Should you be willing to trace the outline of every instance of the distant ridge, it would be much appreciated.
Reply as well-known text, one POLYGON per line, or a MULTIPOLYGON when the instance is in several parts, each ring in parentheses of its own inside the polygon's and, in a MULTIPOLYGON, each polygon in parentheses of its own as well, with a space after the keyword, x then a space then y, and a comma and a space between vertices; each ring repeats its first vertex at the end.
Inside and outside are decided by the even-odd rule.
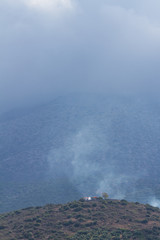
POLYGON ((151 99, 119 96, 91 95, 71 95, 58 97, 51 102, 46 103, 32 107, 17 109, 9 112, 0 116, 0 213, 30 206, 44 205, 49 202, 56 203, 65 203, 81 197, 99 194, 106 191, 112 199, 126 199, 129 201, 138 201, 142 203, 149 203, 160 207, 160 163, 159 159, 160 153, 160 139, 159 135, 160 129, 160 104, 153 101, 151 99))

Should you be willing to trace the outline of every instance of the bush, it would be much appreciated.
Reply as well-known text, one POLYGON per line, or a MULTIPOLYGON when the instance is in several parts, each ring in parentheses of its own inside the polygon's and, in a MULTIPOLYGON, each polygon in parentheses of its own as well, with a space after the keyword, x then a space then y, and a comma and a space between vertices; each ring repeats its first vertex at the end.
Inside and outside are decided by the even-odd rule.
POLYGON ((149 220, 145 219, 141 221, 141 223, 146 224, 149 222, 147 221, 149 220))
POLYGON ((82 225, 80 223, 76 222, 74 225, 74 227, 80 227, 82 225))
POLYGON ((83 217, 83 215, 81 214, 79 214, 74 217, 77 219, 83 217))
POLYGON ((20 211, 15 211, 14 213, 17 215, 21 213, 20 211))
POLYGON ((71 203, 69 204, 70 208, 76 208, 80 205, 76 202, 71 203))
POLYGON ((6 226, 0 225, 0 230, 2 230, 6 228, 6 226))
POLYGON ((127 205, 129 203, 125 200, 123 199, 119 202, 121 202, 121 205, 127 205))
POLYGON ((65 206, 63 206, 64 211, 65 210, 69 210, 69 208, 66 204, 65 206))
POLYGON ((71 220, 69 221, 61 223, 65 226, 68 226, 73 224, 73 221, 71 220))
POLYGON ((82 210, 82 207, 78 207, 73 210, 76 212, 78 212, 82 210))
POLYGON ((98 205, 95 203, 93 203, 92 206, 95 207, 98 205))
POLYGON ((83 202, 84 202, 86 201, 82 198, 78 201, 83 202))

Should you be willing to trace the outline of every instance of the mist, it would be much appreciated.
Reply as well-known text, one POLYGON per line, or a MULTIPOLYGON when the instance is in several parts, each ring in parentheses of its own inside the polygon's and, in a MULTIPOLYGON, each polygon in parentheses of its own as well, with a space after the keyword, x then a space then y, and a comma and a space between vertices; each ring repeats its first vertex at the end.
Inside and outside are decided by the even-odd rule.
MULTIPOLYGON (((92 101, 83 98, 84 102, 79 102, 72 96, 69 108, 69 116, 66 121, 69 129, 67 134, 65 129, 65 133, 62 137, 58 136, 62 143, 57 146, 54 141, 48 154, 48 175, 53 179, 58 176, 67 176, 71 183, 73 183, 82 196, 94 195, 101 196, 103 192, 107 192, 110 198, 119 199, 126 199, 130 201, 138 201, 144 203, 149 203, 155 206, 159 206, 159 179, 159 135, 159 107, 146 98, 124 97, 101 97, 92 95, 92 101)), ((68 104, 68 99, 64 100, 68 104)))
MULTIPOLYGON (((95 194, 99 195, 103 192, 107 192, 111 198, 146 201, 158 207, 160 201, 156 195, 158 187, 159 132, 160 74, 159 68, 160 58, 160 18, 159 14, 160 2, 156 0, 136 0, 132 2, 124 0, 15 0, 0 0, 0 45, 1 49, 0 60, 0 114, 16 108, 23 108, 49 102, 53 102, 53 106, 48 105, 42 114, 38 113, 22 116, 18 123, 12 119, 15 129, 2 122, 2 136, 6 142, 6 146, 2 146, 2 155, 6 156, 6 148, 11 142, 8 137, 12 129, 13 151, 20 146, 16 143, 14 133, 18 140, 25 136, 24 149, 29 152, 29 159, 34 156, 41 159, 38 147, 44 150, 45 157, 42 162, 47 169, 47 178, 60 178, 64 175, 82 196, 95 194), (35 141, 36 150, 31 148, 29 139, 35 141), (156 182, 155 192, 152 192, 152 187, 156 182), (27 136, 29 128, 32 136, 27 136), (74 97, 81 95, 79 101, 74 97), (143 188, 143 194, 140 193, 140 188, 143 188), (7 130, 3 132, 3 124, 7 130), (71 96, 70 100, 65 96, 71 96), (33 121, 35 125, 32 130, 33 121), (108 96, 109 100, 104 100, 108 96), (20 127, 21 131, 16 131, 20 127)), ((29 174, 31 168, 27 167, 29 174)), ((22 150, 21 154, 26 159, 22 150)), ((15 154, 12 159, 17 159, 15 154)))
POLYGON ((1 78, 0 83, 0 102, 1 108, 10 108, 16 105, 28 103, 32 104, 36 101, 43 101, 52 99, 56 96, 74 92, 97 92, 125 94, 159 94, 159 76, 160 30, 159 26, 160 22, 159 15, 156 13, 159 6, 159 1, 134 1, 134 3, 129 3, 126 1, 96 1, 60 0, 40 0, 20 1, 2 0, 0 4, 1 25, 0 32, 1 37, 0 44, 1 48, 0 65, 1 78))

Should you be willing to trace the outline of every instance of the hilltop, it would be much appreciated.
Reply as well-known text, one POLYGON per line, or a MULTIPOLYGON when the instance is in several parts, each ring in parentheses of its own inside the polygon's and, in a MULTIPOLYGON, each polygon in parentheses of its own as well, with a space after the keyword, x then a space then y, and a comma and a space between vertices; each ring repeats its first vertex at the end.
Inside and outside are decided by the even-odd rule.
POLYGON ((125 200, 104 200, 99 198, 94 201, 85 201, 82 199, 62 205, 63 204, 53 205, 55 204, 50 204, 43 207, 32 207, 0 215, 0 239, 7 240, 16 240, 20 239, 35 240, 39 239, 48 240, 62 240, 67 239, 73 240, 92 239, 96 240, 103 239, 116 239, 114 240, 123 239, 147 239, 153 240, 160 239, 160 209, 151 206, 147 204, 145 205, 137 203, 139 202, 134 203, 130 202, 130 203, 125 200))

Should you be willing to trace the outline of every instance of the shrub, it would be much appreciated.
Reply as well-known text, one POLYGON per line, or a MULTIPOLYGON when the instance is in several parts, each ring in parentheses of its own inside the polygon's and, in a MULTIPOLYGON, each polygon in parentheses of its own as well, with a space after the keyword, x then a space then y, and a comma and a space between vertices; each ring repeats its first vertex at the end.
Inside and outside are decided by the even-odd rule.
POLYGON ((76 212, 78 212, 82 210, 82 207, 78 207, 73 210, 76 212))
POLYGON ((149 222, 147 221, 149 220, 145 219, 141 221, 141 223, 146 224, 149 222))
POLYGON ((39 227, 40 225, 40 223, 35 223, 34 226, 39 227))
POLYGON ((66 204, 65 206, 63 206, 64 211, 65 210, 69 210, 69 208, 66 204))
POLYGON ((80 227, 82 225, 80 223, 76 222, 74 225, 74 227, 80 227))
POLYGON ((100 205, 101 209, 102 209, 106 208, 105 207, 103 204, 101 207, 100 205))
POLYGON ((155 209, 155 208, 148 204, 146 204, 146 210, 151 211, 153 211, 154 213, 155 209))
POLYGON ((79 214, 74 217, 77 219, 83 217, 83 215, 81 214, 79 214))
POLYGON ((64 226, 68 226, 73 224, 73 221, 71 219, 70 221, 64 222, 63 223, 64 226))
POLYGON ((95 203, 93 203, 92 206, 95 207, 98 205, 95 203))
POLYGON ((23 234, 24 237, 28 239, 31 239, 33 235, 32 232, 27 232, 23 234))
POLYGON ((26 222, 33 222, 34 221, 33 218, 29 218, 24 220, 26 222))
POLYGON ((17 215, 21 213, 20 211, 15 211, 14 213, 17 215))
POLYGON ((6 226, 0 225, 0 230, 2 230, 6 228, 6 226))
POLYGON ((121 205, 127 205, 129 203, 125 200, 123 199, 119 202, 121 202, 121 205))
POLYGON ((76 202, 72 202, 74 203, 70 203, 69 207, 70 205, 70 208, 76 208, 80 205, 76 202))
POLYGON ((86 201, 82 198, 78 201, 83 202, 84 202, 86 201))

